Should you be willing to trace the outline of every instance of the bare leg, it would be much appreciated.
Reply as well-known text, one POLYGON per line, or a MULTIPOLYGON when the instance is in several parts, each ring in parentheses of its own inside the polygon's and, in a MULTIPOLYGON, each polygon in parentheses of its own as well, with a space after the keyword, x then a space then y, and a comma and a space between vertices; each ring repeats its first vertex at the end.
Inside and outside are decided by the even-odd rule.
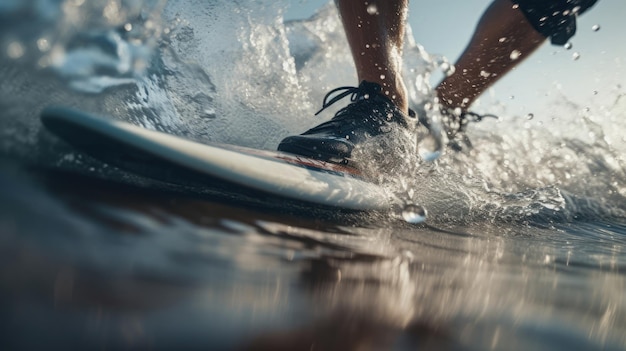
MULTIPOLYGON (((483 15, 468 46, 455 65, 456 69, 455 73, 445 79, 436 89, 437 94, 443 104, 449 107, 466 109, 488 88, 531 54, 547 39, 535 30, 519 9, 515 8, 510 0, 495 0, 483 15)), ((389 1, 377 0, 338 0, 338 7, 354 60, 359 81, 365 80, 381 84, 383 91, 404 113, 408 112, 408 105, 406 88, 401 77, 402 49, 408 0, 393 0, 389 1)))
POLYGON ((455 73, 443 80, 436 89, 437 94, 442 104, 452 108, 460 108, 465 111, 484 91, 531 54, 547 39, 535 30, 519 9, 515 8, 510 0, 495 0, 483 15, 469 44, 455 66, 455 73))
POLYGON ((401 77, 402 55, 403 41, 408 4, 408 0, 339 0, 337 4, 355 64, 359 81, 364 80, 380 84, 383 88, 383 93, 392 100, 401 111, 408 113, 408 105, 406 88, 401 77))

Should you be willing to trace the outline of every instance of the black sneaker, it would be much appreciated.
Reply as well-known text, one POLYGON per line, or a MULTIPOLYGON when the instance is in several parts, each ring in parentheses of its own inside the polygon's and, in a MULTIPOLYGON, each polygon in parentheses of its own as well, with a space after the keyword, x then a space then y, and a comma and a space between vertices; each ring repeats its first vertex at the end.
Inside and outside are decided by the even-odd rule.
POLYGON ((410 132, 417 121, 414 113, 410 112, 409 117, 400 111, 391 100, 382 94, 382 87, 378 84, 364 81, 357 87, 342 87, 332 90, 325 96, 322 109, 315 114, 317 115, 328 107, 346 96, 351 95, 352 103, 337 112, 333 118, 299 135, 287 137, 278 146, 279 151, 295 154, 324 161, 343 164, 354 164, 355 149, 366 143, 374 137, 399 129, 410 132), (332 94, 342 92, 331 98, 332 94))

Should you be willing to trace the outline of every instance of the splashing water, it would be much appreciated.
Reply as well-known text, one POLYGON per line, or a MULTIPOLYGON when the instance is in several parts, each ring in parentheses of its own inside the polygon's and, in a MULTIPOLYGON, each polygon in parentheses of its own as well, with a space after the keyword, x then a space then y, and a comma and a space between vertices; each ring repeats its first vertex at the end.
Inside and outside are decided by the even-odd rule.
POLYGON ((405 221, 409 223, 416 224, 422 223, 426 220, 427 216, 427 212, 425 208, 416 204, 408 204, 403 208, 402 212, 402 216, 405 221))
POLYGON ((143 74, 149 64, 151 52, 161 34, 162 27, 158 19, 163 8, 164 1, 126 1, 122 4, 117 1, 61 1, 46 0, 42 1, 10 1, 0 9, 0 17, 4 21, 0 27, 0 44, 7 46, 9 59, 20 60, 22 64, 34 65, 40 69, 50 69, 66 80, 71 87, 77 90, 93 93, 98 93, 109 87, 131 83, 143 74), (27 25, 23 18, 30 18, 27 25))
MULTIPOLYGON (((300 132, 320 123, 321 119, 311 117, 327 90, 356 82, 351 56, 334 6, 329 4, 308 20, 285 22, 282 16, 286 3, 266 1, 238 4, 227 1, 206 2, 124 1, 50 1, 8 1, 0 5, 0 44, 6 54, 2 59, 9 63, 0 72, 6 77, 18 67, 28 67, 35 70, 5 89, 19 89, 35 78, 43 86, 60 86, 55 95, 35 98, 36 87, 29 98, 40 106, 60 102, 119 117, 140 125, 197 140, 225 142, 272 150, 284 136, 300 132), (24 24, 11 19, 19 13, 33 18, 27 31, 24 24)), ((417 44, 409 27, 405 42, 403 68, 411 105, 434 121, 435 133, 425 133, 407 143, 417 145, 396 145, 406 153, 403 168, 384 165, 376 177, 392 192, 429 211, 429 221, 487 219, 516 220, 540 220, 620 213, 626 193, 623 152, 615 141, 621 139, 625 108, 622 87, 613 90, 615 103, 585 111, 583 107, 557 95, 554 112, 533 111, 532 117, 512 116, 497 106, 485 106, 506 122, 488 121, 470 126, 469 135, 474 147, 464 154, 442 149, 436 108, 422 108, 434 104, 430 79, 437 71, 447 75, 455 70, 446 58, 430 54, 417 44)), ((28 154, 38 140, 38 124, 12 119, 3 133, 2 151, 6 154, 17 148, 28 154)), ((330 118, 340 106, 334 106, 320 118, 330 118)), ((3 95, 2 106, 12 105, 3 96, 16 96, 12 91, 3 95)))
MULTIPOLYGON (((278 348, 293 349, 289 340, 303 341, 320 332, 319 341, 340 338, 370 349, 417 348, 425 342, 434 348, 517 349, 558 349, 573 345, 586 349, 620 349, 626 342, 624 227, 626 98, 622 86, 584 86, 599 93, 588 100, 570 101, 554 87, 550 109, 543 109, 521 92, 505 91, 504 103, 488 96, 472 107, 501 117, 470 125, 467 133, 474 147, 460 154, 441 147, 436 132, 389 144, 403 157, 386 165, 386 147, 372 147, 382 169, 374 175, 398 200, 391 213, 344 214, 322 214, 308 207, 294 214, 284 205, 266 202, 258 207, 218 197, 205 198, 120 185, 120 174, 75 152, 42 130, 37 116, 43 105, 66 104, 193 139, 223 141, 273 150, 280 139, 331 118, 333 111, 312 117, 328 89, 357 83, 350 56, 334 7, 325 7, 307 21, 283 21, 284 2, 191 1, 187 2, 40 0, 0 0, 0 124, 0 157, 9 156, 58 169, 78 169, 111 182, 66 174, 50 176, 36 169, 33 184, 23 182, 27 175, 0 165, 0 239, 5 259, 3 284, 9 337, 40 349, 84 343, 90 348, 179 348, 181 342, 211 349, 243 349, 240 343, 277 339, 278 348), (513 114, 511 105, 528 100, 529 108, 513 114), (27 21, 11 21, 18 13, 30 15, 27 21)), ((404 72, 412 107, 437 122, 439 116, 430 83, 432 77, 455 69, 447 59, 427 53, 407 31, 404 72)), ((562 50, 564 64, 580 65, 590 61, 591 53, 578 43, 582 59, 571 61, 572 51, 562 50)), ((597 37, 611 30, 604 24, 597 37)))

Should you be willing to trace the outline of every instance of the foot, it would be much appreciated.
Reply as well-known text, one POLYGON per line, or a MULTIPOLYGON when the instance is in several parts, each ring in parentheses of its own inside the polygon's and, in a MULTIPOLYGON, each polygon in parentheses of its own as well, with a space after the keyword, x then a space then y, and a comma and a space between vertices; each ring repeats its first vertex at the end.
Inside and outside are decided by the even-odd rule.
POLYGON ((433 123, 425 111, 418 112, 419 118, 419 123, 435 134, 440 133, 439 130, 443 130, 447 138, 447 145, 452 149, 456 151, 461 151, 465 149, 471 149, 472 145, 465 132, 469 123, 479 122, 488 117, 498 119, 498 117, 492 114, 486 114, 482 115, 469 111, 463 110, 459 108, 453 108, 439 105, 438 111, 439 119, 439 123, 433 123))
POLYGON ((415 114, 410 111, 408 116, 397 108, 390 99, 381 93, 382 89, 379 84, 364 81, 357 87, 342 87, 333 90, 326 95, 322 108, 316 115, 339 100, 351 94, 352 103, 337 112, 333 118, 299 135, 287 137, 278 145, 278 150, 307 157, 335 163, 346 164, 357 162, 354 158, 356 154, 363 155, 368 153, 358 153, 356 149, 360 148, 375 137, 395 131, 400 130, 411 132, 417 122, 415 114), (343 90, 344 91, 330 99, 333 94, 343 90))

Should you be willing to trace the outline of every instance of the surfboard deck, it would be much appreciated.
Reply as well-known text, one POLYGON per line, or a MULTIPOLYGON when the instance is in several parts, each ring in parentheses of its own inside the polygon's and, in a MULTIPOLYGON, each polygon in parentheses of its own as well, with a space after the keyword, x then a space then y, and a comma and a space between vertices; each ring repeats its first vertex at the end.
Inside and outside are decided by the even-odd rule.
POLYGON ((192 183, 208 187, 217 181, 230 183, 239 190, 249 189, 293 200, 350 210, 389 210, 392 198, 383 188, 362 178, 358 170, 350 167, 284 153, 216 143, 201 143, 119 121, 64 107, 50 107, 41 112, 41 121, 47 129, 77 149, 118 168, 165 182, 184 185, 192 183))

